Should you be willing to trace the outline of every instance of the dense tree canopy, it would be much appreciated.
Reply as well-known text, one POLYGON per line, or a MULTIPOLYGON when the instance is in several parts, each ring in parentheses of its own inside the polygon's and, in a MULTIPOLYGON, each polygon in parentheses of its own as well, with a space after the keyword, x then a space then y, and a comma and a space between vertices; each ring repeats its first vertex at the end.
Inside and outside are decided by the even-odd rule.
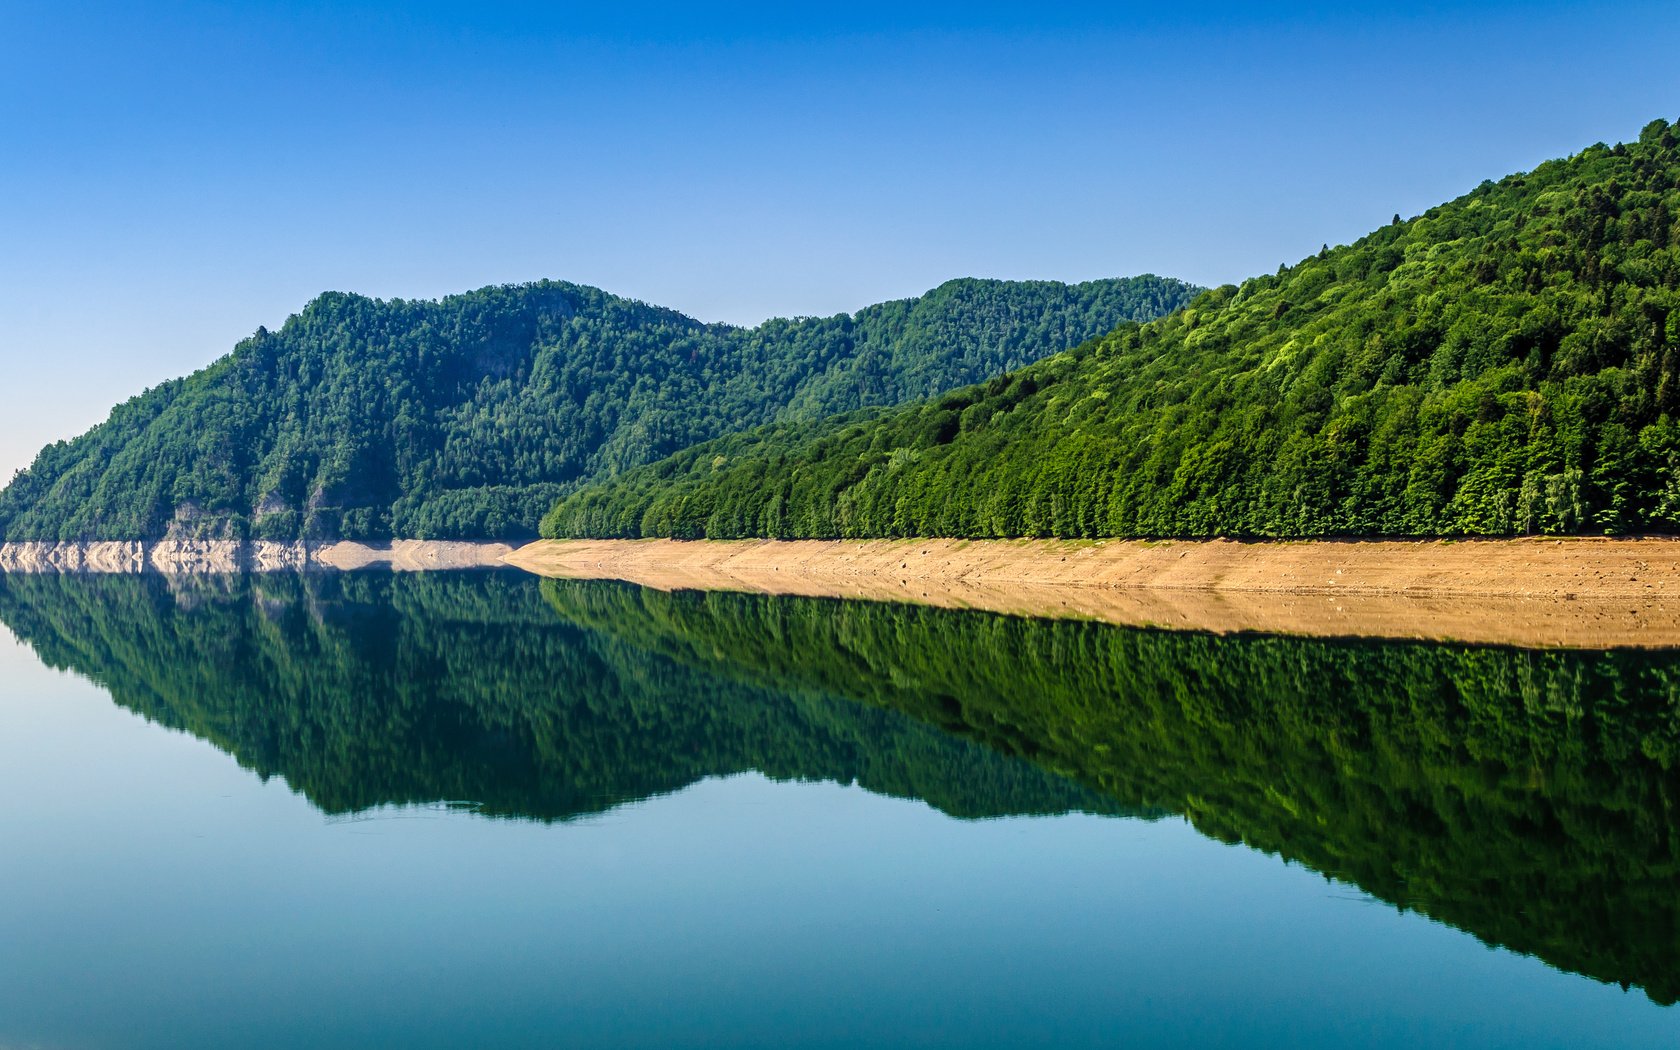
POLYGON ((1082 342, 1127 319, 1155 318, 1179 306, 1198 290, 1181 282, 1148 276, 1077 284, 959 280, 917 298, 875 305, 854 315, 772 320, 752 329, 712 324, 589 288, 553 282, 490 288, 437 301, 383 301, 336 293, 320 296, 276 332, 260 330, 208 369, 138 395, 83 437, 50 446, 0 494, 0 538, 12 540, 146 539, 167 535, 269 539, 530 536, 543 512, 580 479, 610 475, 724 433, 780 419, 806 419, 862 406, 899 403, 1003 372, 1082 342))
POLYGON ((722 537, 1013 536, 1305 536, 1331 534, 1480 535, 1668 530, 1680 526, 1680 144, 1675 127, 1655 120, 1633 144, 1601 146, 1480 187, 1463 197, 1266 276, 1210 291, 1170 318, 1134 324, 1017 372, 902 409, 846 415, 816 427, 783 424, 724 438, 569 495, 545 520, 545 535, 722 537))

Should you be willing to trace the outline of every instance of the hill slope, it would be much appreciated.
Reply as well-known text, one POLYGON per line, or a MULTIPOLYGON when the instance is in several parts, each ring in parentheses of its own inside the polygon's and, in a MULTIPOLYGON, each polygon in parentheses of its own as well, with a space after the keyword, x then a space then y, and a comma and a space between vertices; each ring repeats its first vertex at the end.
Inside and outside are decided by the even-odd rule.
POLYGON ((1206 293, 1183 312, 1112 334, 1009 375, 907 408, 838 418, 816 428, 774 427, 714 442, 568 497, 544 520, 545 535, 772 537, 958 536, 1450 535, 1664 530, 1680 519, 1680 149, 1675 128, 1656 120, 1632 144, 1593 148, 1503 181, 1270 275, 1206 293))
POLYGON ((374 539, 529 535, 544 510, 580 479, 607 475, 740 428, 870 405, 899 403, 993 375, 1079 343, 1129 318, 1153 318, 1178 307, 1197 290, 1181 282, 1148 276, 1081 284, 953 280, 922 297, 872 306, 854 315, 770 321, 753 329, 714 325, 589 288, 553 282, 485 289, 436 301, 380 301, 335 292, 317 298, 276 332, 260 330, 211 367, 133 398, 83 437, 50 446, 0 494, 0 540, 148 539, 161 536, 374 539))

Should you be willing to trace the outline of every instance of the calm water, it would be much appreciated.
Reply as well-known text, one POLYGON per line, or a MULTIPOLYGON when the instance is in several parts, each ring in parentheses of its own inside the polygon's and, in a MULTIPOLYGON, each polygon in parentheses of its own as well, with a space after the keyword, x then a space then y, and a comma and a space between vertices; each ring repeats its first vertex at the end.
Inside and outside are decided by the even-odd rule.
POLYGON ((1673 1046, 1679 1032, 1680 922, 1680 657, 1215 638, 922 609, 729 595, 679 595, 503 574, 368 575, 233 579, 0 577, 0 715, 0 1048, 578 1046, 588 1047, 1673 1046))

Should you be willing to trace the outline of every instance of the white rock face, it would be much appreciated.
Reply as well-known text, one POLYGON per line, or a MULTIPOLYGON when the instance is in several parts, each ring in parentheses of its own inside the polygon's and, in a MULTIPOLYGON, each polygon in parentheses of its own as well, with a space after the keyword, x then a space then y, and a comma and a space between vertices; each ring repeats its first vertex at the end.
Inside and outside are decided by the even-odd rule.
POLYGON ((308 568, 315 563, 312 558, 313 551, 308 545, 301 543, 284 543, 272 541, 254 541, 249 546, 247 567, 251 570, 261 572, 290 570, 294 571, 308 568))
POLYGON ((421 571, 487 567, 505 564, 505 558, 514 548, 502 543, 450 541, 395 540, 389 543, 376 545, 353 542, 337 542, 314 548, 309 552, 312 563, 319 566, 347 570, 378 567, 396 571, 421 571))
POLYGON ((395 570, 443 570, 501 565, 513 548, 501 543, 403 540, 377 545, 341 541, 319 546, 300 543, 170 538, 148 543, 132 541, 66 542, 20 542, 0 544, 0 573, 135 573, 153 571, 169 574, 196 574, 376 568, 395 570))
POLYGON ((0 571, 15 572, 88 572, 115 573, 143 571, 147 564, 145 545, 137 542, 52 543, 48 542, 0 544, 0 571))
POLYGON ((178 539, 161 541, 152 545, 147 559, 153 569, 166 573, 223 573, 240 571, 246 566, 246 544, 240 541, 226 540, 191 540, 178 539))

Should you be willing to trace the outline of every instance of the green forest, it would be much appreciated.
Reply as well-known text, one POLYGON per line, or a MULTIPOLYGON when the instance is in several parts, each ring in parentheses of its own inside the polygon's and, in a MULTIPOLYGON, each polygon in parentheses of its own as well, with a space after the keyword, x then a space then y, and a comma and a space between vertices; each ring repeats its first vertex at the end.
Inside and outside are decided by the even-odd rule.
POLYGON ((811 426, 783 421, 707 443, 567 495, 543 521, 544 536, 675 537, 1298 537, 1328 535, 1482 535, 1665 532, 1680 528, 1680 130, 1658 119, 1632 143, 1599 146, 1481 186, 1455 200, 1239 285, 1214 288, 1168 318, 1130 324, 1039 363, 899 409, 861 411, 811 426))
POLYGON ((377 300, 337 292, 319 297, 274 332, 261 329, 204 371, 156 387, 115 408, 108 420, 81 437, 49 446, 0 493, 0 540, 60 540, 190 538, 333 539, 531 537, 543 512, 580 480, 609 476, 710 438, 760 424, 903 402, 995 375, 1078 344, 1126 320, 1163 316, 1200 291, 1179 281, 1147 276, 1076 284, 958 280, 917 298, 874 305, 853 315, 770 320, 752 329, 708 323, 591 288, 552 282, 489 288, 436 301, 377 300))

